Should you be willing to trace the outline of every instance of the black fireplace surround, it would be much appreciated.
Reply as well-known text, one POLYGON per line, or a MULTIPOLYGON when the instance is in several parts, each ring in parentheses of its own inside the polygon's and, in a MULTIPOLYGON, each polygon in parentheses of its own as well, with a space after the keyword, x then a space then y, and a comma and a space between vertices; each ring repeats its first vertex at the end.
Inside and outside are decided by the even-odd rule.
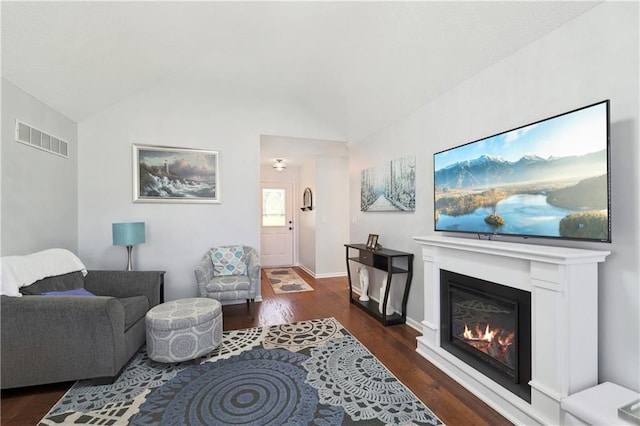
POLYGON ((529 383, 531 379, 531 296, 529 292, 441 269, 440 273, 441 299, 441 347, 529 403, 531 402, 531 389, 529 383))

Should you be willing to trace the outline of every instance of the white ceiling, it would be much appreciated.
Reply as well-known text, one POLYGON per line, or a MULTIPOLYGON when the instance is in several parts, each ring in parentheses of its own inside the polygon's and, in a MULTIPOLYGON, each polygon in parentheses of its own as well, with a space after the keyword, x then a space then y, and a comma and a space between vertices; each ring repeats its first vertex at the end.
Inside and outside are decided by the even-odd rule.
POLYGON ((478 72, 566 23, 599 3, 578 1, 492 2, 205 2, 2 2, 2 76, 48 105, 80 123, 85 119, 137 92, 168 78, 179 78, 209 90, 272 98, 304 105, 334 128, 343 132, 345 140, 356 142, 404 116, 478 72))

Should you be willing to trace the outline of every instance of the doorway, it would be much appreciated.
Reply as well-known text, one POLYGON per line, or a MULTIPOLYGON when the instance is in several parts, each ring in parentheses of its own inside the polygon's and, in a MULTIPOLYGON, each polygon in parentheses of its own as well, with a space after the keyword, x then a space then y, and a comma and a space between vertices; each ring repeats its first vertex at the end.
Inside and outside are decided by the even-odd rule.
POLYGON ((293 184, 285 182, 270 182, 261 184, 261 265, 264 267, 293 266, 293 232, 294 228, 293 217, 293 184))

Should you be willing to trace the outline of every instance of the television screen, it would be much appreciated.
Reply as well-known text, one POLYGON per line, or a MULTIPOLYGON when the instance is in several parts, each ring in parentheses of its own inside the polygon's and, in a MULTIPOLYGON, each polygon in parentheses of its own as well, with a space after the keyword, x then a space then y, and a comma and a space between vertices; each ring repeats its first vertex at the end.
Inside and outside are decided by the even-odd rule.
POLYGON ((609 149, 609 101, 607 100, 434 154, 435 231, 439 231, 569 239, 610 242, 609 149))

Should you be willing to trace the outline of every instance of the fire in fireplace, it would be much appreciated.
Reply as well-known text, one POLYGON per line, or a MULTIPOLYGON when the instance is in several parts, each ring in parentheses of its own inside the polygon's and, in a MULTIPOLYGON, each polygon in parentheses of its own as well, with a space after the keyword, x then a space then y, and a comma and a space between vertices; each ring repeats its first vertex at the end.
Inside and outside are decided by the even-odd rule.
POLYGON ((475 333, 468 328, 466 322, 464 331, 462 335, 464 341, 473 347, 503 363, 508 367, 513 368, 516 363, 514 346, 515 340, 515 331, 508 330, 500 328, 491 328, 488 322, 484 330, 480 329, 479 322, 476 322, 475 333))
POLYGON ((448 351, 530 403, 531 351, 531 338, 530 315, 531 310, 530 293, 513 288, 444 270, 441 270, 441 347, 448 351))

